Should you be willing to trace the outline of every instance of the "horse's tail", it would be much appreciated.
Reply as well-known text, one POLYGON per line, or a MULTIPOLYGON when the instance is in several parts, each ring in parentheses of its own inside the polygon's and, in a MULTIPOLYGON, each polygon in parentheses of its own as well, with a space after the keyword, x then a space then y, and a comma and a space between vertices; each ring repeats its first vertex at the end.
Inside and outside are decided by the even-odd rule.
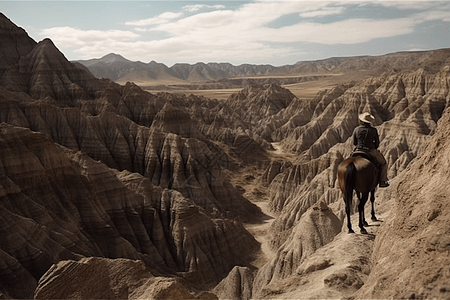
POLYGON ((353 192, 355 185, 356 173, 356 169, 355 165, 352 161, 347 167, 345 174, 345 193, 344 197, 345 201, 349 208, 349 210, 352 204, 353 192))

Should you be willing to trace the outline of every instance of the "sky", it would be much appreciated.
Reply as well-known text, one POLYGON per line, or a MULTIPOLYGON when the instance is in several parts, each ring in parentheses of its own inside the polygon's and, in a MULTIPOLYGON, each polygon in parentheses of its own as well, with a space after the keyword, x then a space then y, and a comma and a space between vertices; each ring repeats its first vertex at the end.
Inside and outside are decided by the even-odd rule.
POLYGON ((110 53, 120 54, 128 60, 146 62, 155 61, 170 66, 176 63, 225 62, 235 65, 248 64, 269 64, 274 66, 291 65, 299 61, 307 61, 338 57, 369 55, 380 55, 401 51, 414 51, 450 48, 450 1, 318 1, 288 0, 275 1, 267 0, 241 1, 59 1, 0 1, 0 11, 14 23, 22 28, 37 42, 49 37, 68 60, 100 58, 110 53))

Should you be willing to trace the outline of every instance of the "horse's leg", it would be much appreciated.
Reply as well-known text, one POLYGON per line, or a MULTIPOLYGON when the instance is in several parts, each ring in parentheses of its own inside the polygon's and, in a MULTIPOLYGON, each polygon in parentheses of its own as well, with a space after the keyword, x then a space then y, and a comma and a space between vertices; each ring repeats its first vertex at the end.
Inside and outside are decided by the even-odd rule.
POLYGON ((367 225, 365 226, 369 226, 365 220, 364 213, 364 206, 368 199, 369 193, 362 193, 362 195, 360 201, 358 205, 359 219, 359 226, 362 234, 367 234, 367 232, 365 228, 364 229, 365 222, 367 225))
MULTIPOLYGON (((363 206, 362 215, 362 223, 364 226, 368 226, 370 225, 366 222, 365 217, 364 207, 363 206)), ((360 192, 357 192, 357 195, 360 205, 362 201, 363 201, 362 196, 360 192)), ((367 198, 365 202, 364 200, 364 206, 367 201, 367 198)))
POLYGON ((347 217, 347 221, 348 233, 354 233, 353 229, 352 229, 350 217, 351 215, 351 206, 346 200, 345 207, 347 217))
POLYGON ((345 194, 344 196, 345 208, 347 219, 348 234, 349 233, 354 233, 354 231, 353 231, 350 218, 351 214, 351 201, 348 201, 352 199, 346 199, 345 194))
POLYGON ((348 232, 350 233, 354 233, 354 232, 351 225, 351 220, 350 220, 352 204, 353 194, 355 182, 356 171, 357 171, 355 166, 353 162, 352 162, 347 165, 344 176, 344 184, 345 188, 341 191, 343 191, 343 196, 345 204, 345 208, 347 217, 347 222, 348 232))
POLYGON ((376 219, 374 208, 375 194, 376 189, 374 188, 371 192, 370 200, 371 202, 371 220, 374 221, 378 221, 377 217, 376 219))

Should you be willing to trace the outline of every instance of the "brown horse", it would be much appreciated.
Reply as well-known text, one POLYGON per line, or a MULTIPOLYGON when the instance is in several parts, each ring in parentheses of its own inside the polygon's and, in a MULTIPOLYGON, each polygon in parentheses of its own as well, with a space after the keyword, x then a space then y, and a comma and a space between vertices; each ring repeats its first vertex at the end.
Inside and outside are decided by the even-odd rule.
POLYGON ((372 220, 375 221, 377 220, 375 216, 374 209, 375 190, 378 183, 378 169, 370 160, 360 156, 356 156, 354 157, 350 157, 341 162, 338 167, 338 180, 339 186, 343 194, 343 198, 345 203, 345 207, 347 218, 347 224, 349 233, 354 233, 350 220, 353 194, 353 190, 356 191, 359 202, 358 206, 359 218, 359 226, 362 234, 368 234, 364 226, 368 226, 368 224, 365 220, 364 211, 364 207, 368 199, 369 193, 371 193, 372 211, 372 220))

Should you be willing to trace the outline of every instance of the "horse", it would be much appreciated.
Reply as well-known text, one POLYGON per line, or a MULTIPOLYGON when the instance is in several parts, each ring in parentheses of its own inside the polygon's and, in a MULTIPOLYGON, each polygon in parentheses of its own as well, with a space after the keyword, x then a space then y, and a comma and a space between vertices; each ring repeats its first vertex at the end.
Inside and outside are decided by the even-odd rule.
POLYGON ((358 206, 359 218, 359 226, 362 234, 368 234, 364 226, 369 226, 365 220, 364 207, 368 199, 370 192, 371 196, 370 199, 372 203, 372 208, 371 213, 372 217, 372 221, 377 221, 374 210, 375 191, 378 183, 378 167, 370 160, 370 156, 359 153, 359 154, 354 153, 351 157, 347 158, 338 165, 338 181, 340 189, 342 192, 346 210, 348 231, 350 233, 354 233, 352 228, 350 219, 353 194, 353 190, 356 191, 359 202, 358 206))

